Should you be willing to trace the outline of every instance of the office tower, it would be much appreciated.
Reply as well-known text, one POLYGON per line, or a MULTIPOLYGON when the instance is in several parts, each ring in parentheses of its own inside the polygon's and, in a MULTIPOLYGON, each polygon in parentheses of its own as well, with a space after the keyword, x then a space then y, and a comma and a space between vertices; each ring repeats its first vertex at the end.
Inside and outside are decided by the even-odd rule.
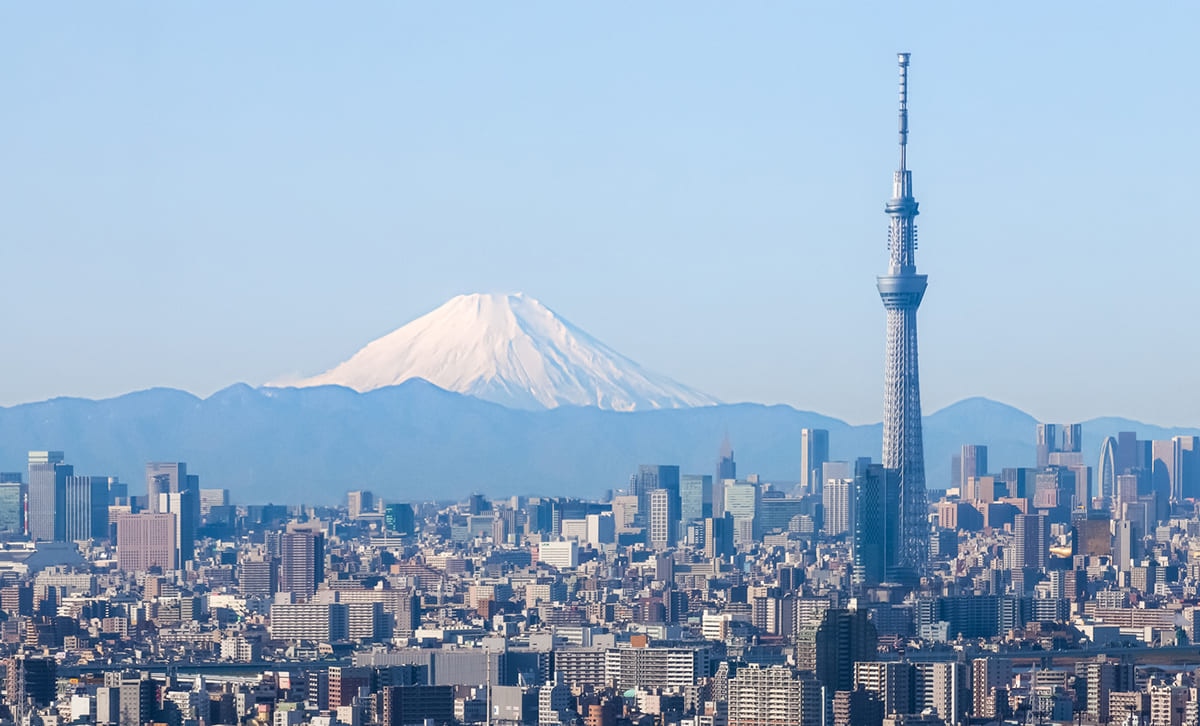
POLYGON ((64 537, 66 541, 79 541, 95 539, 105 539, 109 536, 108 527, 108 477, 71 475, 67 477, 64 486, 64 537))
POLYGON ((951 476, 950 489, 960 489, 965 483, 962 478, 962 459, 961 454, 953 454, 951 458, 951 476))
POLYGON ((733 527, 733 521, 730 515, 726 514, 720 517, 707 518, 704 521, 702 550, 707 559, 726 558, 731 557, 734 552, 732 531, 733 527))
POLYGON ((1014 559, 1013 566, 1020 568, 1044 569, 1048 558, 1049 538, 1049 520, 1045 515, 1035 514, 1017 514, 1014 519, 1014 559))
POLYGON ((899 516, 897 498, 899 493, 896 481, 897 473, 878 464, 860 463, 854 477, 855 508, 851 536, 851 554, 853 565, 851 580, 857 589, 877 584, 887 579, 889 569, 896 563, 899 516))
POLYGON ((1116 438, 1117 442, 1115 451, 1116 475, 1127 473, 1133 469, 1141 466, 1137 454, 1138 445, 1136 432, 1119 432, 1116 438))
POLYGON ((1038 423, 1036 429, 1036 465, 1038 469, 1043 469, 1050 465, 1050 454, 1058 451, 1058 444, 1057 425, 1046 423, 1038 423))
POLYGON ((928 542, 923 443, 919 382, 917 312, 927 286, 927 276, 917 274, 915 259, 918 205, 913 196, 911 172, 906 168, 906 148, 908 132, 907 101, 907 72, 910 54, 902 53, 898 56, 900 71, 900 100, 899 123, 900 163, 894 175, 893 194, 885 209, 891 219, 889 239, 890 257, 888 272, 878 278, 878 289, 887 314, 887 333, 883 433, 883 466, 897 472, 898 527, 900 531, 897 565, 917 571, 927 558, 928 542))
POLYGON ((1111 501, 1115 494, 1116 477, 1118 473, 1116 452, 1117 448, 1117 439, 1109 435, 1103 441, 1101 446, 1099 463, 1097 469, 1097 481, 1100 496, 1111 501))
POLYGON ((1114 520, 1113 545, 1113 565, 1118 571, 1128 572, 1136 561, 1141 557, 1143 524, 1139 522, 1135 522, 1127 519, 1114 520))
POLYGON ((407 503, 390 503, 385 506, 384 513, 384 524, 387 532, 402 535, 411 535, 415 528, 415 519, 412 505, 407 503))
POLYGON ((789 667, 780 665, 765 667, 752 663, 739 668, 735 676, 728 681, 728 703, 727 726, 819 726, 823 724, 824 693, 820 682, 808 674, 798 672, 789 667))
POLYGON ((825 483, 822 498, 824 513, 824 532, 829 536, 834 537, 850 533, 854 519, 855 501, 854 478, 834 479, 825 483))
POLYGON ((186 491, 178 492, 168 492, 159 492, 157 512, 174 514, 177 519, 176 533, 178 554, 180 564, 194 559, 195 527, 193 516, 198 513, 194 493, 186 491))
POLYGON ((324 536, 317 530, 293 530, 290 526, 288 531, 283 533, 280 539, 280 557, 279 586, 281 592, 291 592, 299 598, 306 599, 310 598, 315 594, 318 584, 324 580, 324 536))
POLYGON ((829 434, 827 430, 803 428, 801 432, 801 472, 800 489, 802 493, 819 494, 823 485, 822 476, 822 465, 829 460, 829 434))
POLYGON ((28 522, 30 537, 35 540, 52 541, 66 541, 65 514, 66 479, 74 474, 73 467, 64 463, 64 454, 60 451, 30 451, 28 457, 29 476, 28 495, 28 522))
POLYGON ((150 673, 130 671, 119 676, 119 702, 120 726, 140 726, 153 721, 156 703, 156 684, 150 677, 150 673))
POLYGON ((364 490, 347 491, 348 513, 349 519, 357 519, 365 513, 373 512, 375 508, 374 497, 372 492, 364 490))
POLYGON ((960 464, 961 468, 960 479, 960 486, 965 486, 970 478, 979 478, 984 476, 988 473, 987 446, 983 445, 963 445, 961 449, 960 464))
POLYGON ((27 496, 27 488, 23 481, 20 473, 0 473, 0 536, 5 538, 20 537, 26 534, 26 519, 25 515, 27 496))
POLYGON ((172 513, 120 514, 117 519, 117 556, 118 568, 127 572, 146 572, 155 568, 166 571, 178 568, 178 543, 177 536, 178 516, 172 513))
POLYGON ((723 481, 727 479, 736 479, 736 464, 734 460, 734 453, 728 435, 726 435, 722 443, 716 471, 716 481, 723 481))
POLYGON ((650 503, 650 543, 653 548, 659 550, 663 550, 675 547, 680 518, 674 493, 667 489, 659 489, 651 492, 650 503))
POLYGON ((761 499, 761 492, 759 486, 755 483, 747 481, 737 481, 726 484, 724 491, 724 509, 725 515, 732 518, 735 543, 744 543, 757 537, 756 522, 761 499))
POLYGON ((680 471, 678 466, 668 465, 640 465, 638 471, 631 479, 631 494, 638 497, 638 510, 635 521, 643 526, 648 526, 649 518, 650 495, 654 490, 661 489, 670 490, 678 503, 680 479, 680 471))
POLYGON ((1058 451, 1064 453, 1078 453, 1082 452, 1082 426, 1078 423, 1061 425, 1059 429, 1061 437, 1061 439, 1058 451))
POLYGON ((1200 437, 1194 436, 1177 436, 1173 438, 1175 459, 1172 472, 1173 476, 1173 485, 1179 501, 1200 497, 1200 437))
POLYGON ((713 516, 713 477, 705 475, 682 475, 680 481, 680 521, 685 523, 697 521, 713 516))
POLYGON ((230 500, 228 489, 201 489, 198 496, 199 510, 202 519, 210 514, 214 507, 220 507, 229 506, 230 500))
POLYGON ((878 638, 875 626, 870 622, 866 610, 855 610, 831 608, 826 610, 815 635, 815 674, 830 694, 838 690, 851 690, 853 686, 854 662, 874 659, 877 655, 878 638))
POLYGON ((839 691, 834 694, 832 707, 833 715, 833 726, 882 726, 884 715, 882 702, 877 695, 863 688, 859 688, 851 691, 839 691))
POLYGON ((201 524, 199 500, 199 476, 188 473, 186 462, 148 462, 146 466, 148 511, 153 513, 170 512, 176 513, 179 519, 177 533, 183 562, 193 558, 195 533, 201 524))

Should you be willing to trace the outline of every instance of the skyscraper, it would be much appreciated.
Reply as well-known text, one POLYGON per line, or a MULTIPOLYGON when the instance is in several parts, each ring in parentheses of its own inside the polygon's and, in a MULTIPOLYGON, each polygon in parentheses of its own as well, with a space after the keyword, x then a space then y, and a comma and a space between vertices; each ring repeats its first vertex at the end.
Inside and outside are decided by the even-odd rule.
POLYGON ((675 546, 678 524, 680 520, 676 498, 670 490, 664 489, 659 489, 651 492, 650 507, 650 545, 657 550, 664 550, 675 546))
POLYGON ((187 561, 193 558, 195 531, 200 527, 199 486, 199 476, 188 473, 186 462, 150 462, 146 464, 148 512, 171 512, 177 514, 178 518, 176 534, 181 561, 187 561))
POLYGON ((638 497, 638 511, 636 517, 636 521, 643 526, 649 526, 650 498, 651 492, 658 489, 667 489, 672 491, 677 503, 676 511, 678 511, 678 505, 680 478, 680 470, 678 466, 666 465, 640 465, 638 471, 631 479, 631 494, 638 497))
POLYGON ((711 476, 705 475, 682 475, 680 482, 680 519, 682 523, 698 521, 713 516, 713 480, 711 476))
POLYGON ((318 583, 324 581, 324 535, 318 531, 289 528, 291 531, 282 534, 280 544, 280 566, 279 587, 281 592, 290 592, 303 599, 311 598, 316 591, 318 583))
POLYGON ((108 477, 92 476, 68 476, 65 481, 63 506, 64 536, 65 541, 75 541, 107 538, 109 534, 108 529, 108 477))
POLYGON ((988 474, 987 445, 963 445, 961 449, 960 464, 961 470, 960 477, 960 486, 965 487, 970 478, 980 478, 988 474))
POLYGON ((26 534, 26 519, 25 514, 27 495, 27 489, 21 474, 17 473, 0 473, 0 536, 7 538, 18 537, 26 534))
POLYGON ((1099 489, 1099 496, 1111 500, 1115 493, 1116 477, 1118 473, 1116 459, 1117 439, 1109 435, 1103 441, 1101 446, 1099 463, 1097 469, 1097 481, 1099 489))
POLYGON ((73 467, 64 463, 65 457, 62 451, 30 451, 28 456, 29 476, 28 494, 29 498, 29 530, 31 539, 47 541, 65 541, 66 531, 66 478, 73 476, 73 467))
POLYGON ((829 436, 827 430, 806 428, 801 430, 801 473, 800 488, 801 492, 815 494, 820 492, 823 485, 822 476, 822 470, 823 464, 829 461, 829 436))
POLYGON ((722 442, 716 473, 716 481, 722 481, 728 479, 736 479, 736 464, 734 460, 734 454, 729 437, 726 435, 722 442))
POLYGON ((897 540, 901 534, 895 526, 899 523, 897 474, 895 470, 861 461, 856 468, 854 479, 854 515, 851 525, 851 555, 853 566, 851 581, 856 588, 878 584, 886 579, 890 568, 894 567, 900 550, 897 540))
POLYGON ((890 260, 887 274, 878 277, 877 286, 887 314, 887 334, 883 428, 883 466, 897 472, 898 525, 901 533, 897 563, 900 567, 916 569, 927 559, 928 549, 924 461, 918 362, 917 312, 927 285, 927 276, 917 274, 915 260, 918 205, 913 196, 911 172, 906 168, 906 150, 908 130, 907 101, 907 72, 910 54, 898 54, 900 72, 899 135, 900 157, 898 170, 894 173, 893 194, 885 208, 891 219, 889 237, 890 260))

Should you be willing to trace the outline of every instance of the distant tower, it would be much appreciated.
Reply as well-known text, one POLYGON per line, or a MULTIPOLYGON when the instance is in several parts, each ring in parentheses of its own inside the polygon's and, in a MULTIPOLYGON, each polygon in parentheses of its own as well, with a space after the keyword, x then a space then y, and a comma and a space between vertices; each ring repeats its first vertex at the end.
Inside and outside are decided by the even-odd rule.
POLYGON ((822 472, 823 465, 829 461, 829 438, 828 431, 823 429, 810 429, 806 428, 801 430, 801 470, 800 491, 805 494, 820 494, 823 485, 822 472))
POLYGON ((722 442, 721 446, 719 459, 717 467, 716 478, 718 482, 728 479, 736 479, 736 464, 734 460, 734 453, 729 436, 726 434, 722 442))
POLYGON ((1100 458, 1097 470, 1097 481, 1099 488, 1099 496, 1111 500, 1115 494, 1115 489, 1117 472, 1116 461, 1117 439, 1111 436, 1107 436, 1102 443, 1100 453, 1100 458))
POLYGON ((901 568, 917 569, 927 558, 926 496, 918 364, 917 310, 927 286, 927 276, 917 274, 915 262, 918 205, 913 196, 911 172, 906 168, 906 149, 908 130, 907 107, 907 72, 910 54, 901 52, 898 56, 900 72, 899 119, 900 168, 894 173, 893 194, 885 209, 891 218, 889 238, 890 261, 887 274, 878 277, 877 284, 887 315, 887 331, 883 433, 883 466, 896 471, 898 487, 897 498, 900 535, 895 560, 901 568))

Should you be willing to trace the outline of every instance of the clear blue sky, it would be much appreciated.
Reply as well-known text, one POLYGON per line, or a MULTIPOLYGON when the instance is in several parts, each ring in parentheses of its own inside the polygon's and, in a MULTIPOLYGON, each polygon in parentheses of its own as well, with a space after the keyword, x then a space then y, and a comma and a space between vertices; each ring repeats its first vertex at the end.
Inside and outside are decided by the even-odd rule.
POLYGON ((886 263, 886 200, 895 163, 896 50, 912 51, 910 165, 922 211, 918 265, 931 279, 920 316, 922 381, 927 412, 972 394, 997 398, 1054 421, 1117 413, 1165 424, 1200 424, 1196 278, 1200 265, 1194 209, 1200 199, 1196 61, 1197 7, 1088 3, 163 3, 8 3, 0 7, 0 305, 0 404, 65 395, 100 397, 158 385, 207 394, 228 384, 323 371, 367 342, 465 291, 526 291, 631 358, 724 399, 787 403, 861 422, 880 419, 885 316, 873 285, 886 263))

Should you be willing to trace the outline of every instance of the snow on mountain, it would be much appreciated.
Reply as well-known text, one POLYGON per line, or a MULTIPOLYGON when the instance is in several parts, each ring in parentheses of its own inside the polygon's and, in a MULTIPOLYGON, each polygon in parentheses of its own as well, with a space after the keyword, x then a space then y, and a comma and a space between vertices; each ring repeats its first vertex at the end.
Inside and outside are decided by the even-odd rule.
POLYGON ((422 378, 442 388, 515 408, 536 409, 566 405, 589 406, 621 411, 694 407, 718 404, 719 400, 650 371, 620 354, 562 318, 535 299, 521 294, 474 294, 457 296, 433 311, 372 342, 344 362, 322 374, 296 382, 280 382, 267 385, 300 387, 339 385, 363 392, 394 385, 413 378, 422 378))

